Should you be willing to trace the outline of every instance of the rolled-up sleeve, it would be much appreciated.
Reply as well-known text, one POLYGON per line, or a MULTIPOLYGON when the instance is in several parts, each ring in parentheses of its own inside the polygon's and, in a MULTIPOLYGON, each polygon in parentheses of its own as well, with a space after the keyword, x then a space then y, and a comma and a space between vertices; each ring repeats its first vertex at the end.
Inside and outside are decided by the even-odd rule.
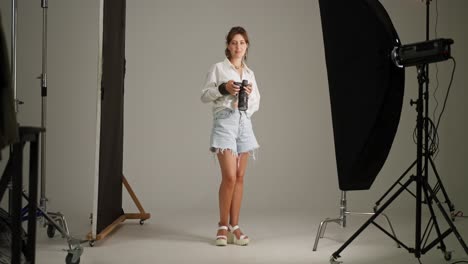
POLYGON ((253 81, 252 80, 253 87, 252 96, 249 97, 249 107, 247 111, 247 115, 250 117, 255 112, 259 110, 260 102, 260 94, 256 80, 255 76, 252 72, 253 79, 252 77, 253 81))
POLYGON ((206 76, 206 78, 205 83, 202 89, 201 100, 203 103, 207 103, 212 102, 219 98, 223 96, 219 91, 218 88, 218 83, 216 69, 216 65, 213 65, 209 70, 206 76))

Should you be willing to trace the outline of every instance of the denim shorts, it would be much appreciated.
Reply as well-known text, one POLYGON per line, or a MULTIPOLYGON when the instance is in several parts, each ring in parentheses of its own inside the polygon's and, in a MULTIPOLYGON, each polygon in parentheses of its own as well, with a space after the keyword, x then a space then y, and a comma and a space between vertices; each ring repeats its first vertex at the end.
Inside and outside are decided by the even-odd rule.
POLYGON ((228 108, 222 110, 214 113, 213 130, 212 128, 210 150, 213 152, 222 152, 229 148, 236 157, 240 153, 250 152, 253 156, 253 151, 259 148, 259 146, 253 131, 251 120, 244 111, 240 111, 237 109, 233 110, 228 108))

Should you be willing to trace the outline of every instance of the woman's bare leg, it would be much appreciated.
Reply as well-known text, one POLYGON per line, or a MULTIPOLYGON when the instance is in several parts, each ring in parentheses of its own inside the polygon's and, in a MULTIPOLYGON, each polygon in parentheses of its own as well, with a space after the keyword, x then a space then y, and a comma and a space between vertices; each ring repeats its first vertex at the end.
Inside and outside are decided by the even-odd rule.
MULTIPOLYGON (((249 154, 248 152, 246 153, 241 153, 238 158, 239 166, 237 167, 235 185, 232 199, 230 209, 230 226, 234 226, 238 225, 243 194, 244 179, 245 171, 247 166, 249 154)), ((240 229, 239 229, 233 232, 239 240, 242 233, 240 229)))
MULTIPOLYGON (((237 159, 230 150, 226 150, 222 153, 220 152, 217 154, 221 170, 222 175, 222 179, 219 190, 219 198, 220 220, 219 225, 227 226, 229 222, 229 216, 232 200, 236 182, 237 163, 237 159)), ((224 230, 219 230, 217 235, 226 235, 228 231, 224 230)))

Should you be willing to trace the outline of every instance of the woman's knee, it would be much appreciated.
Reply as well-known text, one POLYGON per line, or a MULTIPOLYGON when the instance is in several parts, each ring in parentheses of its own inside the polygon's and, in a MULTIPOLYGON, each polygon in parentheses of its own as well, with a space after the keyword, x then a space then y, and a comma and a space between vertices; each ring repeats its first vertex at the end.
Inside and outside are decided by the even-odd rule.
POLYGON ((236 180, 236 184, 239 183, 243 183, 244 181, 244 174, 246 173, 242 172, 238 172, 236 175, 235 182, 236 180))
POLYGON ((228 175, 223 175, 222 182, 223 183, 228 186, 234 186, 236 184, 237 180, 236 178, 237 178, 235 174, 226 174, 228 175))

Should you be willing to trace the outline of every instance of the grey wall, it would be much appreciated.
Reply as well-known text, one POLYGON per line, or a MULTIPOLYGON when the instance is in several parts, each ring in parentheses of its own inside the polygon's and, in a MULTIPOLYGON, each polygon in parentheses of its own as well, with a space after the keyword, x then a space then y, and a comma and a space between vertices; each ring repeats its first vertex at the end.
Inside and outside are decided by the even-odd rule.
POLYGON ((183 208, 216 208, 218 187, 220 176, 218 166, 208 150, 212 116, 211 105, 203 105, 200 100, 201 90, 207 70, 214 63, 224 59, 224 38, 231 26, 243 24, 252 37, 248 64, 255 71, 262 99, 260 110, 253 118, 255 130, 261 147, 258 160, 250 164, 246 177, 245 208, 312 207, 318 205, 313 189, 329 185, 333 191, 336 183, 326 84, 320 22, 316 3, 312 1, 256 1, 225 2, 213 1, 137 1, 128 3, 126 111, 125 148, 125 172, 139 190, 142 200, 155 209, 170 207, 183 208))
MULTIPOLYGON (((157 1, 133 0, 127 2, 127 67, 125 109, 124 173, 146 209, 154 215, 171 210, 208 210, 217 213, 217 195, 220 176, 218 167, 208 150, 212 108, 199 100, 204 77, 210 65, 224 59, 224 37, 231 26, 242 25, 249 31, 251 41, 248 65, 255 71, 262 98, 260 111, 253 116, 254 127, 261 147, 257 160, 250 163, 247 171, 244 209, 253 211, 299 209, 316 210, 322 214, 337 213, 339 196, 334 155, 333 136, 318 2, 303 0, 222 1, 208 0, 190 1, 174 0, 157 1)), ((92 207, 94 176, 94 150, 97 73, 98 0, 77 1, 49 2, 49 107, 47 184, 51 208, 75 216, 77 225, 85 224, 92 207)), ((465 192, 468 186, 467 143, 464 137, 468 132, 465 115, 467 95, 468 34, 464 28, 468 21, 463 12, 468 10, 468 3, 463 0, 438 2, 438 36, 454 38, 453 55, 457 60, 457 70, 439 133, 441 151, 436 161, 442 179, 457 209, 468 211, 465 192)), ((416 97, 417 87, 415 68, 408 68, 404 108, 396 140, 386 164, 371 190, 349 193, 349 205, 355 210, 368 210, 374 202, 415 159, 416 147, 411 140, 417 114, 408 102, 416 97)), ((39 81, 35 79, 40 73, 40 7, 23 5, 20 20, 22 30, 19 40, 19 90, 26 103, 20 115, 20 122, 38 125, 40 121, 39 81)), ((425 40, 425 5, 418 1, 384 0, 385 5, 404 44, 425 40)), ((438 63, 439 88, 436 93, 440 108, 449 80, 452 63, 438 63)), ((397 212, 412 210, 414 203, 405 195, 394 207, 397 212)), ((432 1, 431 38, 434 37, 435 8, 437 1, 432 1)), ((128 196, 124 193, 124 208, 130 211, 136 210, 128 196)), ((431 94, 435 89, 435 66, 431 66, 431 94)), ((10 15, 4 13, 6 2, 2 1, 1 6, 5 21, 10 15)))

